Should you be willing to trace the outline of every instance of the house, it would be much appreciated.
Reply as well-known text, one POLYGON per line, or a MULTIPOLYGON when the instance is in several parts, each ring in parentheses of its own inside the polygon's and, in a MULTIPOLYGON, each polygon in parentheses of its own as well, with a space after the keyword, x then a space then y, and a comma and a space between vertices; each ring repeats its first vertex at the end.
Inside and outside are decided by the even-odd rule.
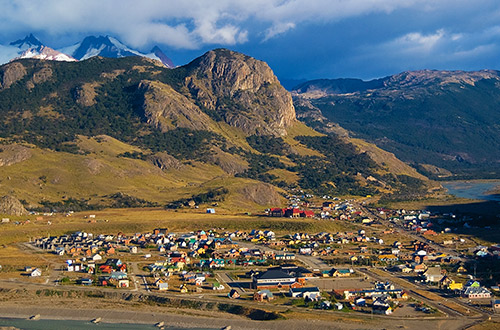
POLYGON ((283 217, 285 212, 285 210, 281 208, 271 208, 269 214, 269 216, 274 217, 283 217))
POLYGON ((261 290, 254 293, 254 300, 257 301, 262 302, 266 300, 269 301, 274 299, 274 297, 272 293, 269 290, 265 289, 266 290, 261 290))
POLYGON ((463 289, 463 283, 458 283, 453 280, 448 284, 448 289, 451 290, 458 291, 463 289))
POLYGON ((156 286, 159 291, 164 291, 168 290, 169 287, 168 282, 166 282, 160 279, 155 282, 155 284, 156 286))
POLYGON ((285 217, 296 218, 300 217, 302 212, 298 209, 294 208, 289 208, 285 210, 285 217))
POLYGON ((39 268, 35 268, 35 269, 31 271, 30 276, 33 277, 37 277, 41 276, 42 273, 40 269, 39 268))
POLYGON ((309 210, 305 210, 300 213, 300 215, 301 217, 312 218, 315 216, 314 211, 309 210))
POLYGON ((79 280, 79 282, 81 285, 85 285, 88 286, 92 285, 93 282, 92 279, 88 278, 83 278, 79 280))
POLYGON ((400 259, 396 256, 392 254, 382 254, 378 256, 379 261, 391 262, 399 260, 400 259))
POLYGON ((388 305, 386 306, 373 306, 372 309, 374 314, 391 315, 392 313, 392 308, 388 305))
POLYGON ((419 273, 425 272, 427 268, 427 266, 425 264, 421 263, 422 264, 418 264, 414 265, 414 272, 419 273))
POLYGON ((444 276, 442 273, 441 267, 437 266, 433 267, 431 267, 426 270, 423 274, 423 278, 424 277, 426 282, 431 282, 436 283, 440 281, 444 276))
POLYGON ((357 306, 363 307, 366 306, 366 299, 362 298, 359 298, 355 300, 356 307, 357 306))
POLYGON ((478 288, 482 286, 481 285, 479 281, 477 281, 470 279, 472 280, 467 281, 467 284, 466 282, 465 287, 474 287, 478 288))
POLYGON ((233 289, 228 293, 228 297, 232 299, 236 299, 240 297, 240 294, 236 291, 238 290, 233 289))
POLYGON ((319 298, 320 296, 320 291, 318 287, 303 287, 299 288, 291 288, 289 289, 289 293, 292 298, 303 298, 311 300, 315 300, 319 298))
POLYGON ((398 266, 394 267, 394 270, 397 271, 404 273, 410 273, 412 270, 413 269, 409 267, 406 265, 396 265, 398 266))
POLYGON ((332 277, 349 277, 352 273, 353 272, 351 269, 343 268, 335 269, 337 268, 332 268, 329 272, 328 274, 332 277))
POLYGON ((99 269, 102 273, 109 273, 113 272, 113 268, 109 265, 101 265, 100 264, 99 269))
POLYGON ((375 299, 372 305, 373 313, 375 314, 379 314, 388 315, 392 314, 392 309, 389 304, 388 304, 386 299, 380 298, 376 298, 378 299, 375 299))
POLYGON ((274 259, 277 260, 294 260, 295 258, 295 254, 291 253, 285 253, 281 254, 275 254, 274 259))
POLYGON ((100 254, 96 254, 90 258, 94 261, 100 261, 102 260, 102 256, 100 254))
POLYGON ((123 272, 112 272, 110 275, 110 279, 119 280, 123 279, 127 279, 127 274, 123 272))
POLYGON ((324 211, 328 211, 334 208, 335 206, 336 205, 332 202, 323 202, 322 208, 324 211))
POLYGON ((75 263, 69 262, 71 263, 67 263, 67 271, 70 272, 79 272, 83 270, 83 265, 80 263, 75 263))
POLYGON ((481 287, 470 286, 465 288, 462 292, 462 296, 467 298, 470 299, 484 299, 491 298, 491 292, 485 288, 481 287))

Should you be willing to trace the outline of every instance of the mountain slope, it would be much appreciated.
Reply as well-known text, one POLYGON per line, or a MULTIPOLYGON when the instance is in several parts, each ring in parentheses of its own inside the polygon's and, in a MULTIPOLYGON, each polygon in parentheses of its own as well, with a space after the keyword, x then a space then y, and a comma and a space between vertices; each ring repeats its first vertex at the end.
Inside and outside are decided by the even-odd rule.
POLYGON ((495 71, 464 72, 459 71, 425 71, 407 72, 370 82, 365 82, 348 90, 338 90, 338 82, 334 81, 329 85, 327 80, 318 86, 318 82, 305 83, 294 92, 297 102, 308 102, 311 107, 298 107, 301 118, 314 125, 322 126, 318 116, 324 116, 331 122, 337 123, 357 136, 372 142, 384 149, 394 153, 397 157, 414 165, 424 171, 428 164, 442 168, 461 176, 472 177, 494 177, 500 174, 500 130, 498 124, 500 120, 500 74, 495 71))
POLYGON ((268 205, 276 202, 276 195, 268 193, 260 197, 258 192, 296 188, 323 194, 373 194, 383 187, 384 192, 402 188, 404 178, 391 173, 371 160, 368 154, 334 135, 321 135, 297 121, 291 96, 280 84, 267 64, 239 53, 218 48, 182 67, 169 70, 156 61, 140 57, 108 58, 96 57, 73 63, 27 60, 19 60, 0 67, 0 141, 3 145, 0 154, 0 191, 24 200, 31 205, 67 205, 69 200, 84 208, 86 204, 119 205, 162 205, 215 189, 227 186, 228 201, 241 200, 242 205, 268 205), (248 191, 248 202, 230 195, 244 196, 248 191))

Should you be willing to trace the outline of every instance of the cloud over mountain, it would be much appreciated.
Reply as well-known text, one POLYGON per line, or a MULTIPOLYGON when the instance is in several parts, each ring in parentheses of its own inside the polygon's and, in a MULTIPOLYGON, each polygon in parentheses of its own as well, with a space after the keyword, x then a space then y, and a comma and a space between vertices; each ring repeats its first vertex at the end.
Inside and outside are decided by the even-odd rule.
POLYGON ((251 25, 257 22, 264 31, 264 40, 294 28, 297 24, 307 22, 327 22, 375 12, 389 13, 396 9, 410 7, 419 3, 432 3, 431 1, 369 0, 353 0, 349 1, 335 0, 221 0, 208 3, 203 0, 180 1, 166 0, 152 0, 140 3, 131 0, 85 1, 68 0, 63 2, 56 0, 48 0, 44 1, 28 0, 17 2, 1 0, 2 7, 0 28, 5 31, 22 27, 34 30, 45 30, 52 35, 59 35, 74 32, 82 32, 91 33, 104 31, 115 34, 125 41, 136 47, 149 43, 161 43, 181 48, 195 48, 205 44, 232 45, 247 42, 250 31, 256 34, 263 31, 255 31, 251 25))
POLYGON ((500 56, 500 5, 497 0, 348 0, 221 0, 210 2, 203 0, 178 1, 170 0, 151 0, 140 2, 130 0, 84 1, 70 0, 20 1, 0 0, 0 44, 33 32, 46 43, 58 47, 73 43, 89 35, 112 35, 134 48, 145 50, 156 44, 167 46, 179 52, 181 58, 175 61, 181 63, 204 50, 220 46, 248 52, 269 62, 280 75, 293 76, 274 65, 293 68, 295 77, 342 76, 374 77, 411 69, 433 68, 450 69, 469 69, 494 68, 500 56), (365 65, 377 62, 377 68, 365 65))

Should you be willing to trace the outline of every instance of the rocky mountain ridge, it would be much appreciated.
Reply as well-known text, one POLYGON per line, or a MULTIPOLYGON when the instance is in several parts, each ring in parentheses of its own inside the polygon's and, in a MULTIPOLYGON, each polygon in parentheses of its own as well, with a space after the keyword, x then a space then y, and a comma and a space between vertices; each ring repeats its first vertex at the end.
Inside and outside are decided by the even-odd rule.
POLYGON ((350 88, 339 89, 343 81, 335 80, 326 80, 306 82, 297 87, 293 93, 299 118, 320 130, 336 124, 349 131, 352 135, 369 141, 384 149, 394 153, 399 158, 422 170, 424 174, 447 173, 465 178, 484 177, 497 177, 500 172, 500 156, 498 146, 500 142, 500 132, 497 124, 500 120, 498 109, 500 105, 500 72, 492 70, 486 70, 469 72, 459 71, 420 70, 402 73, 371 81, 351 80, 350 88), (443 170, 429 172, 425 169, 437 167, 443 170))

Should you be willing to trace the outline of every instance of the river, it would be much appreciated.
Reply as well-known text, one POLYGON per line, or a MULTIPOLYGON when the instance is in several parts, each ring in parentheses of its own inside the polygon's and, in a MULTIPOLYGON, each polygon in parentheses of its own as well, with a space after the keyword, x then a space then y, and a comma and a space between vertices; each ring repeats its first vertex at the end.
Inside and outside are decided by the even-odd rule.
POLYGON ((490 192, 494 189, 498 190, 498 187, 500 187, 500 180, 492 180, 490 181, 456 181, 442 182, 443 187, 445 187, 448 191, 448 193, 457 197, 480 200, 495 201, 500 201, 500 193, 494 194, 490 192))
MULTIPOLYGON (((102 322, 97 324, 87 321, 63 320, 45 320, 47 319, 35 320, 0 318, 0 327, 13 327, 25 330, 67 330, 107 330, 124 329, 122 330, 159 329, 151 324, 131 324, 123 323, 119 324, 102 322)), ((187 328, 169 327, 168 325, 164 327, 167 330, 187 330, 191 329, 202 330, 209 330, 206 328, 187 328)))

